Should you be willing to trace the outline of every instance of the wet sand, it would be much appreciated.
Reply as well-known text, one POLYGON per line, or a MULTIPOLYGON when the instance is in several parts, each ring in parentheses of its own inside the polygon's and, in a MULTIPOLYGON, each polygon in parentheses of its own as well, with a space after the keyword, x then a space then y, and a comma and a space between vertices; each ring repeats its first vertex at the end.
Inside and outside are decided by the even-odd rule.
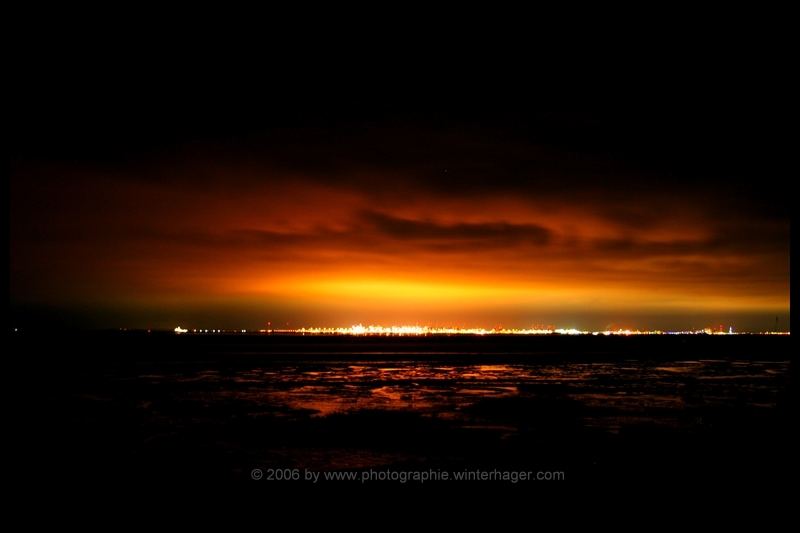
POLYGON ((67 474, 118 482, 121 471, 126 479, 187 481, 249 480, 252 469, 307 469, 318 471, 389 469, 401 471, 487 469, 564 472, 566 483, 734 483, 779 482, 790 475, 794 392, 789 338, 746 337, 648 338, 430 338, 186 337, 108 334, 51 339, 18 338, 13 347, 24 364, 19 374, 20 391, 26 391, 37 455, 49 456, 67 474), (62 357, 64 346, 80 347, 81 357, 62 357))

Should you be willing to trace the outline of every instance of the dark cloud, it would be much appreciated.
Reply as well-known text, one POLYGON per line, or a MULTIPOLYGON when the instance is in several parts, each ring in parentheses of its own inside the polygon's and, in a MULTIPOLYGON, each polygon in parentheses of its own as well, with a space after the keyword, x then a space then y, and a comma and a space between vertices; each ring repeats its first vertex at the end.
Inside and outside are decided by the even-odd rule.
POLYGON ((531 224, 514 224, 502 222, 494 223, 472 223, 442 224, 427 220, 415 220, 396 217, 373 211, 365 211, 360 215, 368 228, 372 228, 381 235, 392 239, 424 243, 451 243, 455 242, 465 244, 482 243, 498 246, 530 245, 541 246, 548 244, 552 237, 551 231, 542 226, 531 224))

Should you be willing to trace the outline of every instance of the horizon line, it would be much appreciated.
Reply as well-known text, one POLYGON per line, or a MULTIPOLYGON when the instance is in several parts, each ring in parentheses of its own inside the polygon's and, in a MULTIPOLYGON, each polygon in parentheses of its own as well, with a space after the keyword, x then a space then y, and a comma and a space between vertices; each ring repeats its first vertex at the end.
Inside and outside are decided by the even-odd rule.
MULTIPOLYGON (((726 336, 743 335, 791 335, 790 330, 782 331, 735 331, 731 325, 728 329, 707 327, 700 329, 678 330, 646 330, 622 328, 603 330, 584 330, 573 328, 544 327, 540 328, 505 328, 501 327, 489 328, 412 326, 383 326, 358 324, 346 327, 256 328, 185 328, 178 326, 172 329, 166 328, 117 328, 73 329, 74 332, 160 333, 182 335, 255 335, 318 336, 501 336, 645 336, 690 335, 726 336)), ((11 329, 11 334, 22 334, 48 328, 22 328, 16 327, 11 329)))

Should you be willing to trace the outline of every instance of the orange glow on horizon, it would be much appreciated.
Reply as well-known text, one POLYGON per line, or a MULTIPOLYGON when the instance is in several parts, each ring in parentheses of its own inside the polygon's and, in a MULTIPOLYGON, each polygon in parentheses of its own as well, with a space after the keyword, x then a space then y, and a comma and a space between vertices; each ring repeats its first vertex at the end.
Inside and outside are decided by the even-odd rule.
POLYGON ((789 312, 788 225, 767 219, 744 222, 709 213, 701 200, 671 192, 631 202, 622 201, 623 192, 610 191, 601 197, 580 190, 522 196, 499 190, 476 195, 420 190, 396 180, 397 188, 371 189, 358 185, 367 173, 356 169, 338 186, 278 168, 225 170, 240 173, 234 189, 217 168, 197 164, 188 168, 167 167, 178 176, 164 183, 136 175, 112 180, 78 168, 64 180, 16 180, 11 193, 26 200, 12 203, 12 298, 27 303, 102 308, 111 304, 143 314, 161 312, 177 317, 203 308, 260 321, 263 316, 312 317, 307 323, 336 324, 342 321, 467 323, 487 327, 502 319, 520 326, 536 321, 551 322, 552 315, 606 314, 606 323, 620 320, 619 313, 660 312, 679 314, 762 313, 767 321, 789 312), (31 204, 60 206, 29 213, 14 206, 31 204))

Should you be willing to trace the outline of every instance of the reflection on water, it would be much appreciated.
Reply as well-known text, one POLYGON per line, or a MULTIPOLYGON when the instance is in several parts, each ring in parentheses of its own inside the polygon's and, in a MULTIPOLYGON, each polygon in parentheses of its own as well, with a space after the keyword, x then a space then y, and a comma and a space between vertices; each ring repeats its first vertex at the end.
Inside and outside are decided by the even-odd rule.
MULTIPOLYGON (((278 360, 254 359, 149 362, 116 368, 91 379, 77 376, 67 381, 74 395, 53 406, 88 436, 73 448, 91 455, 116 449, 114 458, 133 457, 152 474, 167 471, 194 472, 198 463, 220 474, 246 477, 253 465, 315 469, 465 467, 473 464, 535 469, 567 466, 575 472, 615 472, 624 460, 632 473, 639 473, 641 463, 667 472, 689 460, 689 469, 703 467, 711 457, 740 463, 756 450, 780 463, 785 421, 791 419, 790 363, 731 359, 673 361, 663 358, 652 361, 624 358, 591 362, 585 359, 569 361, 447 355, 330 355, 328 359, 291 354, 278 360)), ((757 472, 767 471, 754 462, 757 472)))
MULTIPOLYGON (((249 479, 252 468, 446 470, 567 471, 569 478, 605 482, 618 478, 631 487, 648 480, 677 479, 703 486, 702 480, 750 477, 753 486, 785 486, 759 476, 786 472, 795 453, 796 397, 787 339, 753 337, 626 339, 358 339, 143 337, 86 340, 86 354, 71 361, 53 345, 53 352, 22 377, 35 407, 29 421, 39 429, 42 457, 59 456, 59 464, 75 464, 71 477, 82 475, 87 464, 101 477, 115 464, 146 479, 249 479)), ((33 350, 43 354, 50 344, 33 350)))
POLYGON ((622 425, 644 421, 676 425, 688 423, 682 412, 689 408, 746 403, 755 408, 775 408, 781 379, 788 375, 788 362, 731 361, 721 360, 680 361, 661 364, 638 361, 548 364, 447 364, 441 359, 430 361, 369 360, 330 362, 308 361, 224 371, 204 369, 170 375, 149 373, 140 375, 139 380, 155 390, 164 385, 183 401, 206 406, 233 401, 245 403, 253 416, 266 413, 288 417, 320 417, 364 411, 401 411, 452 420, 461 420, 465 427, 476 424, 474 405, 496 399, 532 399, 557 396, 559 400, 572 402, 586 410, 582 422, 588 427, 598 427, 614 432, 622 425))

